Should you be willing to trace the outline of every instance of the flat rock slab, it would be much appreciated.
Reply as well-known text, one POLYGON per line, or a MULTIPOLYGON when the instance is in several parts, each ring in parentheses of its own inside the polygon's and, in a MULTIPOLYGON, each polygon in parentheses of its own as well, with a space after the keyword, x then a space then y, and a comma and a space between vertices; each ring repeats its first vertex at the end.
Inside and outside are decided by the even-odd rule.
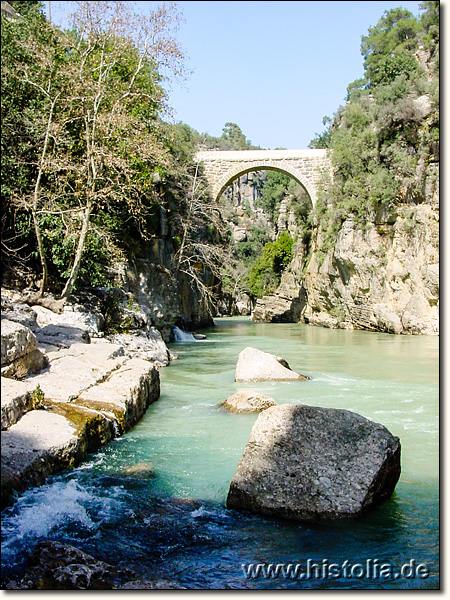
POLYGON ((1 380, 1 429, 6 430, 17 422, 27 411, 31 410, 32 401, 31 394, 33 388, 33 384, 2 377, 1 380))
POLYGON ((140 358, 151 361, 159 366, 167 366, 170 362, 170 353, 159 331, 155 327, 150 327, 144 332, 136 332, 132 334, 116 334, 109 337, 110 341, 123 346, 126 354, 132 358, 140 358))
POLYGON ((82 392, 74 403, 79 406, 85 406, 97 410, 106 411, 110 410, 117 418, 122 431, 126 431, 136 424, 145 412, 150 403, 154 402, 160 396, 159 372, 157 368, 148 361, 141 359, 130 359, 104 381, 82 392))
POLYGON ((75 438, 75 428, 62 416, 43 410, 33 410, 22 417, 18 423, 14 425, 6 432, 2 433, 2 451, 14 446, 15 452, 19 454, 26 454, 30 452, 38 452, 45 451, 71 443, 75 438))
POLYGON ((2 506, 8 503, 13 490, 21 492, 33 485, 41 485, 47 476, 70 465, 78 454, 79 440, 75 434, 76 430, 67 419, 60 415, 45 411, 33 410, 24 415, 20 420, 7 431, 2 431, 1 442, 2 506))
POLYGON ((73 326, 65 325, 47 325, 36 331, 36 336, 39 348, 40 348, 46 351, 63 348, 68 348, 72 345, 78 343, 90 343, 90 337, 87 331, 73 326))
POLYGON ((222 407, 233 413, 237 413, 260 412, 278 404, 271 398, 260 393, 248 390, 244 390, 236 393, 227 399, 222 403, 222 407))
POLYGON ((28 305, 21 303, 13 302, 2 293, 1 296, 1 311, 2 319, 7 319, 11 321, 18 322, 32 330, 32 331, 38 327, 37 323, 36 314, 28 305))
POLYGON ((37 319, 37 325, 44 329, 48 326, 64 327, 73 328, 77 330, 98 335, 100 329, 103 324, 104 319, 99 311, 93 307, 87 309, 81 305, 77 305, 65 304, 59 314, 43 306, 35 305, 32 308, 36 315, 37 319))
MULTIPOLYGON (((44 394, 45 398, 57 402, 68 402, 78 397, 81 392, 102 381, 123 364, 126 360, 121 346, 112 344, 73 344, 70 348, 56 352, 49 352, 48 357, 50 361, 50 365, 48 369, 39 375, 32 378, 34 385, 39 385, 44 394)), ((31 381, 30 378, 24 381, 31 381)))
MULTIPOLYGON (((150 403, 158 399, 160 393, 159 370, 146 360, 132 359, 123 364, 124 357, 114 355, 121 349, 111 344, 98 344, 93 352, 84 353, 72 346, 65 357, 54 361, 51 366, 60 362, 64 367, 55 370, 51 378, 35 377, 23 384, 23 389, 16 389, 17 393, 25 391, 39 382, 45 394, 43 410, 32 410, 23 415, 17 423, 10 425, 8 430, 2 432, 1 480, 2 507, 10 504, 14 490, 19 493, 32 486, 42 484, 49 475, 79 464, 87 454, 107 443, 116 436, 128 430, 140 420, 150 403), (84 374, 88 368, 86 362, 89 357, 88 365, 93 369, 99 365, 103 369, 95 374, 95 383, 72 401, 68 401, 68 389, 76 394, 78 387, 87 383, 84 374), (49 392, 61 390, 60 397, 51 398, 49 392), (108 371, 111 363, 118 367, 113 372, 108 371), (107 362, 107 370, 102 359, 107 362)), ((16 392, 11 388, 8 395, 13 398, 16 392)))
POLYGON ((313 520, 355 517, 391 496, 400 475, 400 441, 383 426, 350 411, 301 405, 285 404, 267 409, 259 415, 230 486, 227 502, 229 508, 245 509, 257 513, 299 520, 313 520))
POLYGON ((270 380, 283 381, 303 381, 308 378, 291 370, 287 362, 281 358, 271 354, 251 347, 248 347, 240 352, 237 363, 235 373, 235 382, 254 382, 270 380))

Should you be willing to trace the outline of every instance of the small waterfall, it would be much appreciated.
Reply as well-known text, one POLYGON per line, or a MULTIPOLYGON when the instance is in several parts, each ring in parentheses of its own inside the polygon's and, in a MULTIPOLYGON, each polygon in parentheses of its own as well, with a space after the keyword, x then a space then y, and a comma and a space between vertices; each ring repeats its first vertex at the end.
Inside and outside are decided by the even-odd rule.
POLYGON ((172 330, 174 335, 175 341, 176 342, 195 342, 199 341, 192 333, 188 332, 186 332, 175 326, 172 326, 172 330))

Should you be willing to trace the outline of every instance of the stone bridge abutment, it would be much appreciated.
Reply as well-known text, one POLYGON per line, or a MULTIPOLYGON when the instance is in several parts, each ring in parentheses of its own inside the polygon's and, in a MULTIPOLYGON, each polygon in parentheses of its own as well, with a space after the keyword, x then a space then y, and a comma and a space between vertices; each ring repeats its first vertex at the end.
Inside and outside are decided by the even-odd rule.
POLYGON ((308 193, 314 206, 316 202, 319 183, 323 173, 331 170, 331 162, 329 151, 320 149, 308 149, 306 150, 254 150, 232 151, 201 151, 196 154, 197 161, 203 165, 203 172, 209 184, 213 198, 216 202, 231 182, 238 177, 246 173, 263 170, 273 170, 283 172, 294 178, 308 193))

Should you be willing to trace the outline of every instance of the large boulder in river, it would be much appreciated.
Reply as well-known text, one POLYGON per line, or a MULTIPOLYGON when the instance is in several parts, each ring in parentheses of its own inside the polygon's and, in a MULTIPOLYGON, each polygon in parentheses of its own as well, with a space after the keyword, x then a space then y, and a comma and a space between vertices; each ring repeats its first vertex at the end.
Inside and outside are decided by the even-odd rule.
POLYGON ((306 380, 306 377, 291 370, 287 362, 281 358, 271 354, 251 347, 248 347, 240 352, 237 363, 235 373, 235 382, 254 382, 270 380, 284 381, 295 380, 306 380))
POLYGON ((257 513, 299 520, 313 520, 355 517, 391 496, 400 475, 400 441, 383 426, 347 410, 285 404, 265 410, 259 415, 231 483, 227 501, 228 508, 245 509, 257 513))
POLYGON ((261 411, 277 405, 276 401, 271 398, 260 393, 249 390, 242 390, 244 391, 239 391, 227 399, 222 403, 222 407, 233 413, 254 412, 259 412, 261 411))

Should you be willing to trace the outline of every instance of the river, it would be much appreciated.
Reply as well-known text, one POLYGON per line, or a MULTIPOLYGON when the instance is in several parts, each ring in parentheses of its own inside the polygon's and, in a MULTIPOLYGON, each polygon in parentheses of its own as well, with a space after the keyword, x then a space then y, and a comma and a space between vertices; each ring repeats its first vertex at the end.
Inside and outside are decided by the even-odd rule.
POLYGON ((51 478, 46 485, 27 492, 2 514, 2 564, 3 578, 20 573, 30 548, 40 540, 51 539, 68 542, 110 564, 130 564, 141 579, 165 579, 196 589, 264 589, 337 588, 376 589, 405 588, 436 589, 439 585, 439 341, 438 337, 388 335, 362 331, 332 330, 299 324, 258 324, 242 318, 218 319, 204 341, 174 344, 172 349, 180 358, 161 371, 161 396, 132 431, 108 445, 75 470, 51 478), (392 498, 360 519, 316 524, 307 524, 256 516, 225 509, 228 487, 257 415, 227 413, 219 403, 240 389, 253 388, 281 402, 349 409, 384 425, 402 440, 402 473, 392 498), (248 345, 286 358, 292 369, 310 377, 307 382, 244 384, 234 383, 234 369, 239 352, 248 345), (309 577, 250 577, 249 564, 319 565, 309 577), (329 575, 322 565, 363 565, 410 565, 398 579, 392 573, 341 569, 339 577, 329 575), (131 475, 124 472, 140 462, 140 471, 131 475), (411 567, 422 565, 422 577, 411 567))

